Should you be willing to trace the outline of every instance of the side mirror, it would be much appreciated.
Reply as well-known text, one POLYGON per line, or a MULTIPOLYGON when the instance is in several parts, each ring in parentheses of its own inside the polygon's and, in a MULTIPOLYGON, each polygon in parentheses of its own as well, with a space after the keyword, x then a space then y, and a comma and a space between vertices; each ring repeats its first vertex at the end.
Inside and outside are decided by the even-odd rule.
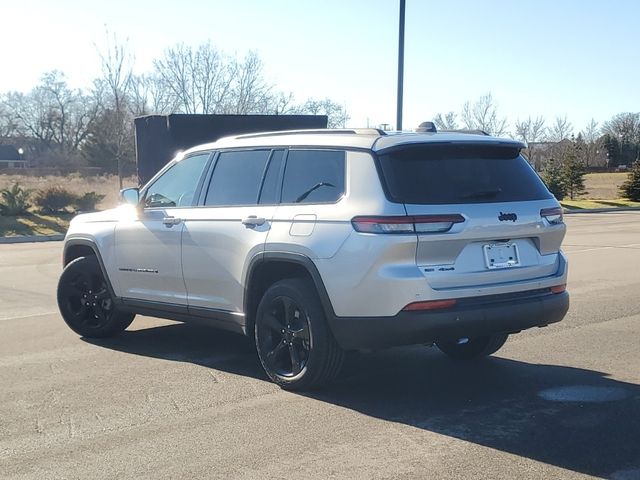
POLYGON ((139 201, 139 188, 127 188, 120 191, 120 199, 121 203, 131 204, 134 205, 138 205, 139 201))

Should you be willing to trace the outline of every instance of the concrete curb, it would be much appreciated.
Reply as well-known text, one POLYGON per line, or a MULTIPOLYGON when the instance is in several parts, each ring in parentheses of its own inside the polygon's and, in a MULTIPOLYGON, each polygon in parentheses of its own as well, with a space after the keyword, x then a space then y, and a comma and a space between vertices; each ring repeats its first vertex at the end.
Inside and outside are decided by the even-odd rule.
POLYGON ((612 207, 608 208, 586 209, 569 209, 563 206, 564 213, 566 214, 599 213, 617 212, 634 211, 640 211, 640 207, 612 207))
POLYGON ((0 237, 0 244, 32 243, 33 242, 61 241, 64 240, 65 234, 58 234, 56 235, 42 235, 22 236, 0 237))

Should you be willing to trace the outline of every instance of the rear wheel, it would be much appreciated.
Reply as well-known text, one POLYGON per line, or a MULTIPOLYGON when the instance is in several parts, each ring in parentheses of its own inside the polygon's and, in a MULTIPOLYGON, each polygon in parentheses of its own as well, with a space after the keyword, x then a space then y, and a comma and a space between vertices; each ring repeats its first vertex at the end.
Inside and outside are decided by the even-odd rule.
POLYGON ((75 259, 66 266, 59 280, 57 294, 58 305, 64 320, 72 330, 82 336, 90 338, 100 338, 112 336, 126 329, 134 319, 135 314, 117 310, 96 257, 90 256, 75 259))
POLYGON ((498 351, 504 344, 508 338, 508 334, 497 334, 488 336, 475 337, 467 339, 440 341, 442 342, 436 342, 437 347, 450 358, 458 360, 472 360, 488 356, 498 351))
POLYGON ((329 328, 321 305, 313 285, 308 279, 297 278, 283 280, 275 283, 266 291, 258 306, 255 324, 255 339, 257 351, 262 365, 270 379, 285 389, 294 390, 311 389, 328 383, 338 375, 345 355, 336 342, 329 328))

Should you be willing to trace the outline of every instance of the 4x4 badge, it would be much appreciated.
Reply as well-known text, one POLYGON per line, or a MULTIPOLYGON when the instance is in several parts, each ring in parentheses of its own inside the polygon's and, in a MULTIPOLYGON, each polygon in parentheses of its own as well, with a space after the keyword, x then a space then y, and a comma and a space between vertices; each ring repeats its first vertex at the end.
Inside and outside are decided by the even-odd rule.
POLYGON ((517 214, 513 213, 506 213, 500 212, 500 214, 498 217, 499 221, 511 221, 515 222, 517 219, 517 214))

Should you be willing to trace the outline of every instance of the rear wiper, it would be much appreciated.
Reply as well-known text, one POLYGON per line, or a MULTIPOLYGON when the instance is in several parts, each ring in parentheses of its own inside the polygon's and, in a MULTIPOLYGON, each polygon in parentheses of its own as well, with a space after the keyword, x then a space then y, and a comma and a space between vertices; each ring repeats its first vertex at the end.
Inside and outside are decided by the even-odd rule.
POLYGON ((318 182, 313 186, 299 196, 298 196, 294 202, 294 203, 298 203, 302 201, 308 197, 312 192, 321 187, 326 186, 335 188, 335 185, 332 184, 328 182, 318 182))
POLYGON ((495 188, 497 189, 488 190, 476 191, 459 197, 465 199, 476 198, 489 198, 494 197, 498 194, 502 192, 502 188, 495 188))

